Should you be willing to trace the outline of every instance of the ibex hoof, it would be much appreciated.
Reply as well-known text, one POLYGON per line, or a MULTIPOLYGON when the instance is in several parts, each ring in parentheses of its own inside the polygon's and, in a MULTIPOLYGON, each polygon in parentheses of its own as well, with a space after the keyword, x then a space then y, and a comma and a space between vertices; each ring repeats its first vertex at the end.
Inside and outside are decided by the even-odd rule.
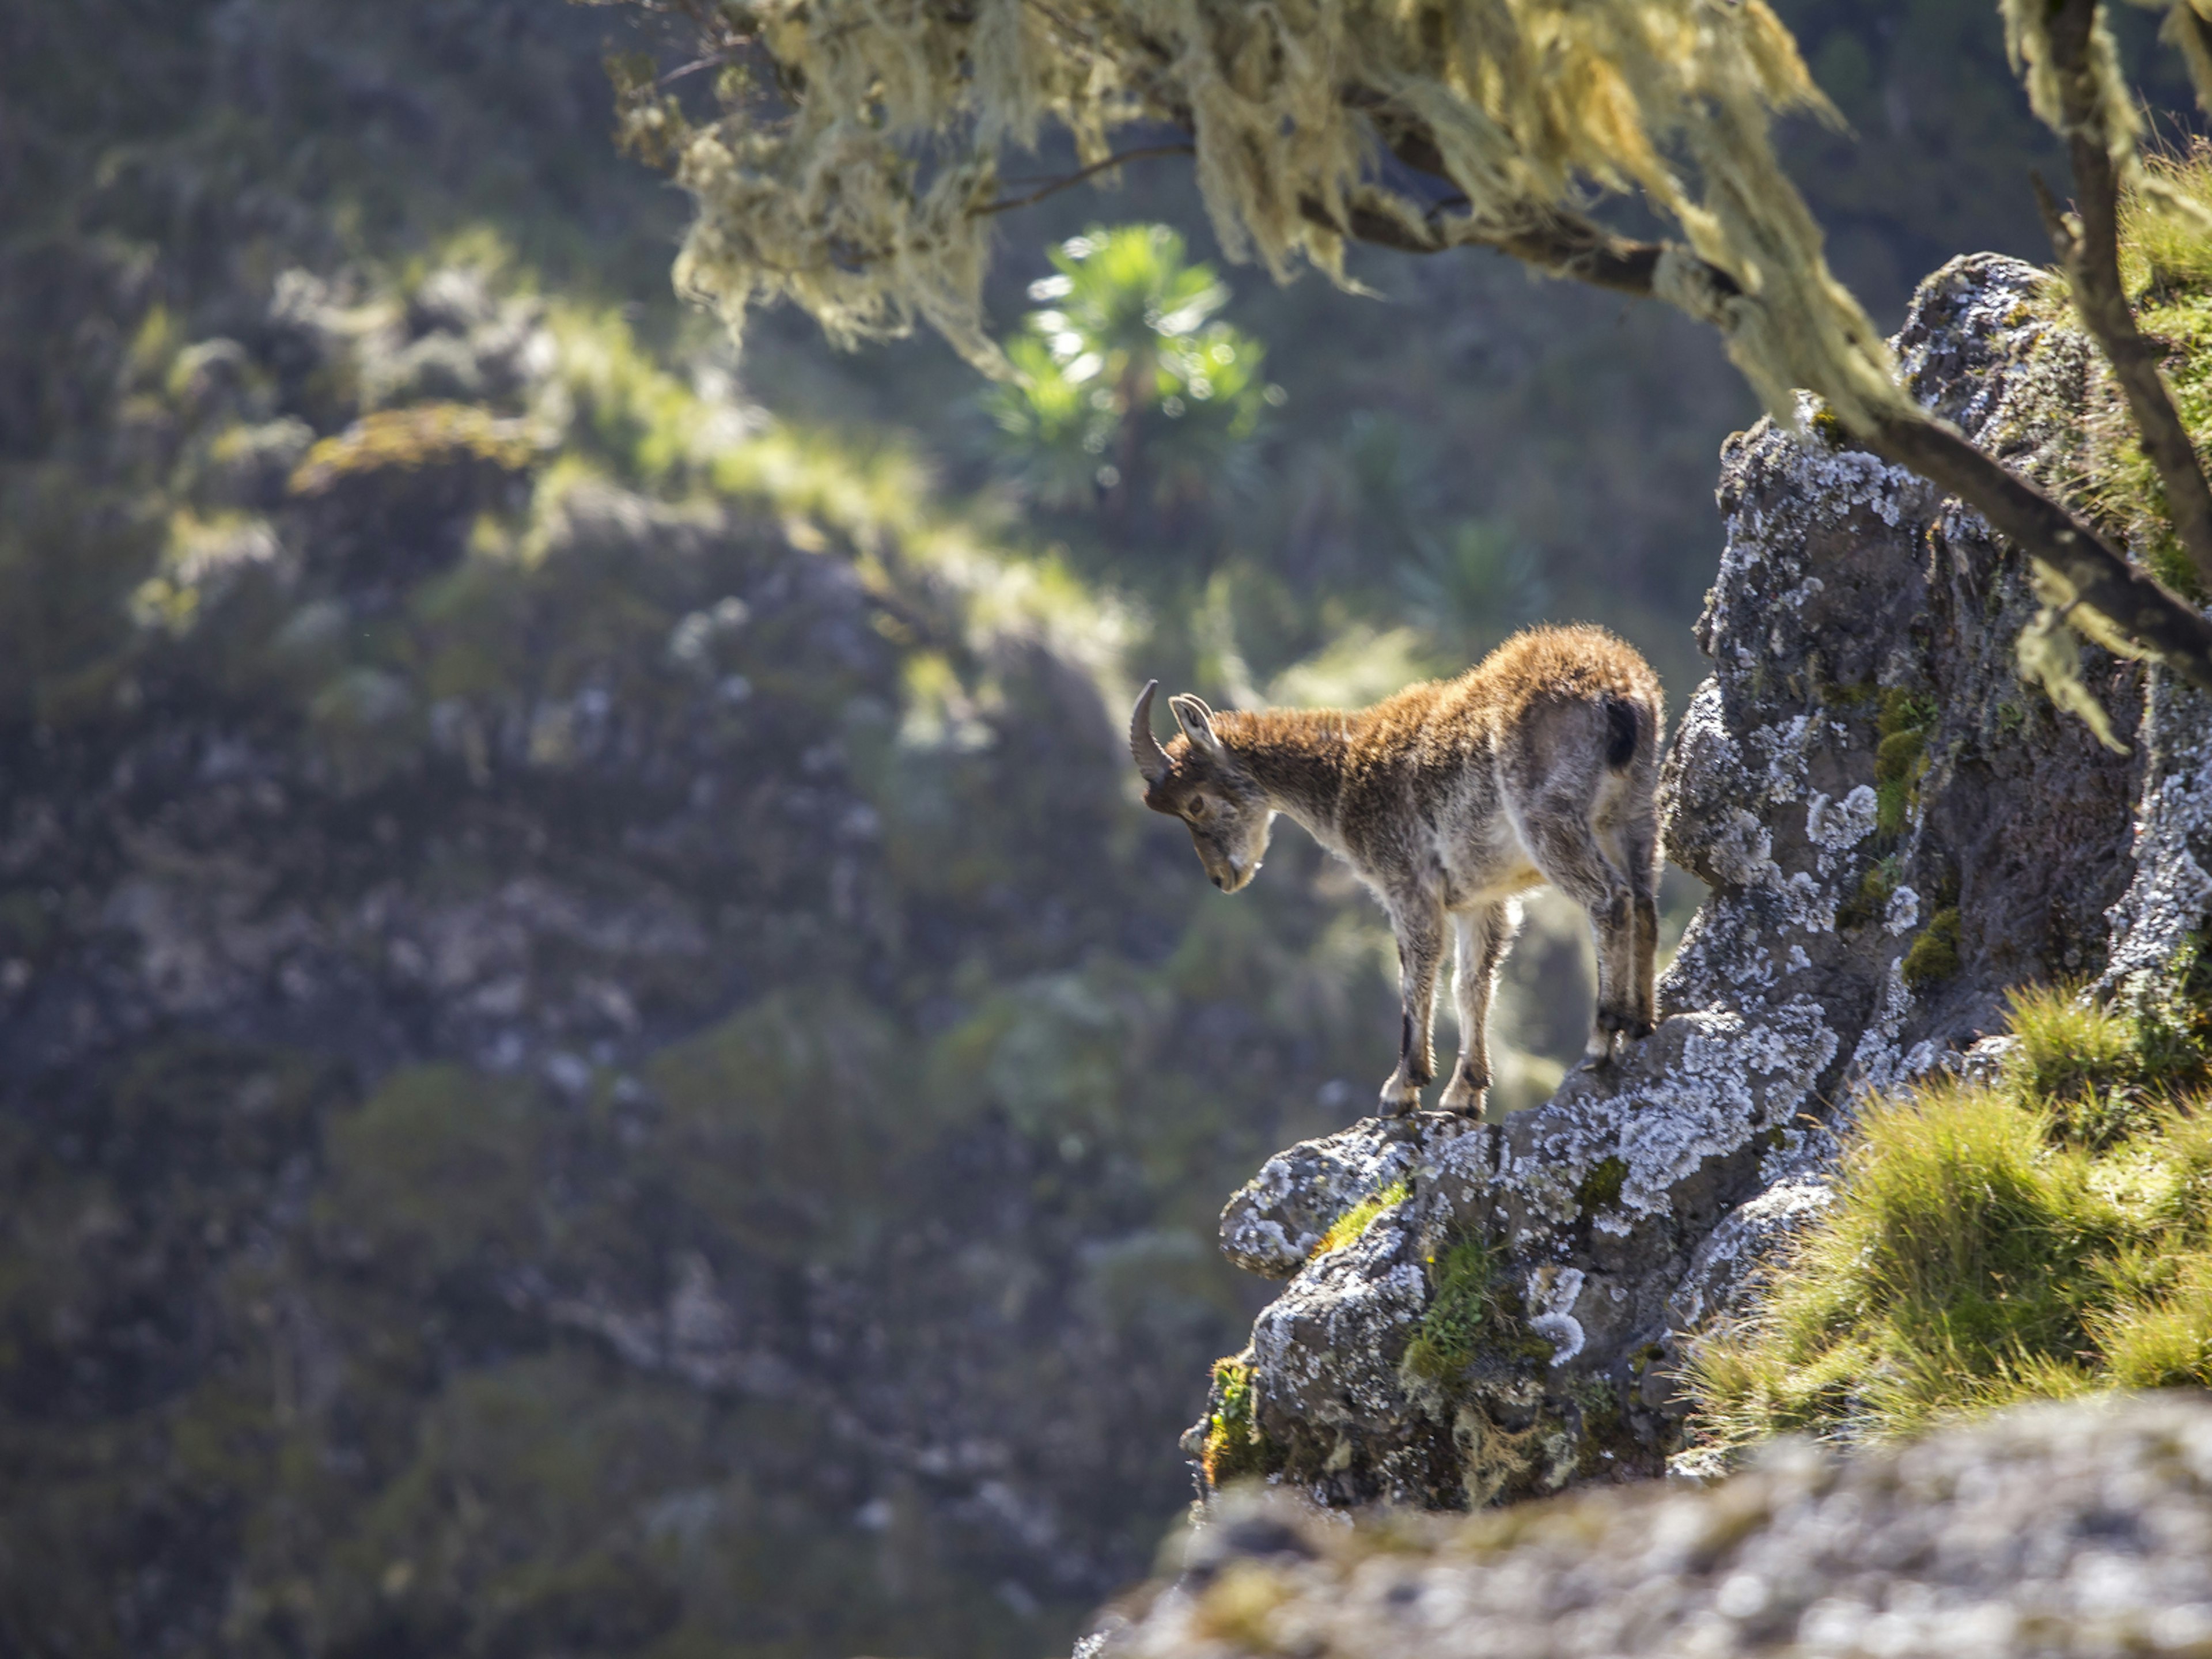
POLYGON ((1455 1079, 1446 1089, 1437 1102, 1437 1110, 1474 1117, 1480 1117, 1486 1110, 1487 1086, 1478 1087, 1468 1083, 1463 1079, 1455 1079))

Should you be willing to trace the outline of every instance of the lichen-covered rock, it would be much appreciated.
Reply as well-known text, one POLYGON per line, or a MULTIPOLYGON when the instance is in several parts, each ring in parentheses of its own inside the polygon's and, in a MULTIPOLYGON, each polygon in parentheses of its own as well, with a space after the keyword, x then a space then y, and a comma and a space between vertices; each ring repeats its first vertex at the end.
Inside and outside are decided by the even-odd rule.
POLYGON ((2177 988, 2173 979, 2195 966, 2207 915, 2212 909, 2212 722, 2203 695, 2166 676, 2153 678, 2136 740, 2144 754, 2145 781, 2134 836, 2135 876, 2127 890, 2109 913, 2113 934, 2100 988, 2134 999, 2155 998, 2177 988))
MULTIPOLYGON (((1668 1369, 1681 1333, 1729 1310, 1771 1246, 1817 1210, 1838 1117, 1867 1092, 1951 1066, 2000 1024, 2008 987, 2100 968, 2107 908, 2121 899, 2122 951, 2162 958, 2212 899, 2212 805, 2200 809, 2190 717, 2153 726, 2155 765, 2181 769, 2150 801, 2141 837, 2164 873, 2128 880, 2137 760, 2112 755, 2015 678, 2013 643, 2037 604, 2021 567, 1977 519, 1914 477, 1842 445, 1830 420, 1811 405, 1801 434, 1764 423, 1725 447, 1719 493, 1728 538, 1698 635, 1714 669, 1682 711, 1663 777, 1668 854, 1712 886, 1661 985, 1662 1026, 1611 1067, 1574 1074, 1547 1104, 1484 1127, 1425 1115, 1399 1139, 1368 1122, 1273 1159, 1223 1219, 1231 1258, 1291 1282, 1257 1322, 1248 1353, 1251 1421, 1286 1479, 1333 1504, 1386 1500, 1447 1506, 1659 1468, 1680 1436, 1668 1369), (1401 1178, 1413 1195, 1351 1249, 1303 1260, 1329 1218, 1401 1178), (1419 1375, 1401 1362, 1429 1322, 1459 1330, 1419 1375), (1441 1307, 1447 1261, 1459 1306, 1441 1307)), ((2039 272, 1988 256, 1957 260, 1923 283, 1896 345, 1916 395, 2020 467, 2056 476, 2089 367, 2084 343, 2033 306, 2039 272)), ((2099 655, 2085 672, 2124 730, 2142 697, 2137 671, 2099 655)))
POLYGON ((1784 1442, 1747 1472, 1706 1489, 1676 1482, 1577 1495, 1507 1516, 1395 1520, 1384 1526, 1346 1528, 1283 1497, 1239 1493, 1184 1541, 1180 1576, 1128 1595, 1078 1650, 1083 1659, 1170 1659, 1233 1652, 1294 1653, 1316 1659, 1553 1659, 1619 1655, 1979 1656, 2203 1653, 2212 1649, 2212 1407, 2201 1395, 2172 1395, 2029 1406, 1886 1455, 1844 1459, 1784 1442))
POLYGON ((1303 1268, 1332 1225, 1342 1216, 1405 1176, 1415 1157, 1411 1138, 1403 1125, 1370 1118, 1339 1134, 1299 1143, 1269 1158, 1258 1174, 1231 1199, 1220 1219, 1222 1252, 1237 1266, 1267 1278, 1288 1278, 1303 1268))

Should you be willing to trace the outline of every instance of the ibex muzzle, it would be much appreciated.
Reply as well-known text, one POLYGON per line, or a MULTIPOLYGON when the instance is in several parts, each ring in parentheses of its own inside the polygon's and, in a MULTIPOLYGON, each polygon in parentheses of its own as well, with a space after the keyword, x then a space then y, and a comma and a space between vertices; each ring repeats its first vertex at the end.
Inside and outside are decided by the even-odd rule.
POLYGON ((1588 912, 1598 946, 1598 1000, 1588 1052, 1593 1063, 1608 1060, 1618 1040, 1644 1036, 1654 1025, 1658 832, 1654 794, 1664 710, 1658 679, 1634 649, 1597 628, 1528 630, 1456 679, 1415 685, 1364 712, 1268 710, 1217 714, 1194 696, 1169 700, 1180 732, 1163 747, 1150 726, 1156 683, 1147 684, 1133 710, 1129 742, 1152 809, 1184 820, 1212 882, 1235 892, 1258 872, 1276 813, 1286 814, 1348 863, 1389 911, 1401 963, 1401 1058, 1381 1094, 1385 1114, 1409 1112, 1433 1076, 1432 1003, 1448 931, 1455 946, 1455 988, 1462 1031, 1462 1059, 1439 1103, 1443 1109, 1479 1114, 1490 1081, 1485 1024, 1496 974, 1521 921, 1516 895, 1549 880, 1588 912))

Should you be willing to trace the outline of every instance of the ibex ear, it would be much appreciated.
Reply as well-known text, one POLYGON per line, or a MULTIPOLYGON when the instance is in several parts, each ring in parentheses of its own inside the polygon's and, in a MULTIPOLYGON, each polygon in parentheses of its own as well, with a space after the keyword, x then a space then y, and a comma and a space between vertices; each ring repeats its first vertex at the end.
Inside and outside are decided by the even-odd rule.
POLYGON ((1170 707, 1182 730, 1194 747, 1213 757, 1220 757, 1225 755, 1224 745, 1212 728, 1213 713, 1202 700, 1193 695, 1182 694, 1170 699, 1170 707))

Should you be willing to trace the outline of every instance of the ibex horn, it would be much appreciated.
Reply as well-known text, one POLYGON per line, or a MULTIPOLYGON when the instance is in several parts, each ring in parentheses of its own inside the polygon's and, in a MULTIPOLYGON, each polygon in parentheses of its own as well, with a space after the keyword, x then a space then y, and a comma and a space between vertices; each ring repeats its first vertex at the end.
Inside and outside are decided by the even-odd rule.
POLYGON ((1129 729, 1129 746, 1133 761, 1148 784, 1158 783, 1170 769, 1170 761, 1154 734, 1151 722, 1152 705, 1158 681, 1148 682, 1135 702, 1129 729))

